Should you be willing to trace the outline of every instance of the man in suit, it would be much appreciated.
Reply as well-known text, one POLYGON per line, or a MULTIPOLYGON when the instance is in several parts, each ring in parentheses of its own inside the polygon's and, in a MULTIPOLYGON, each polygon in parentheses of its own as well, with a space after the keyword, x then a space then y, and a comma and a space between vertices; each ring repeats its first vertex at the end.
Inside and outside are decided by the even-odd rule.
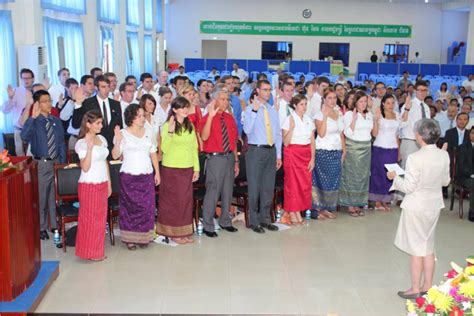
POLYGON ((115 126, 123 127, 122 114, 120 103, 108 97, 110 91, 109 80, 102 75, 95 78, 94 83, 96 87, 97 91, 96 95, 85 100, 80 97, 76 99, 75 109, 74 110, 72 120, 72 126, 75 128, 80 128, 82 123, 83 117, 85 113, 91 110, 97 110, 101 112, 103 117, 103 127, 100 134, 106 138, 108 144, 108 148, 110 153, 108 159, 112 159, 111 154, 113 146, 114 130, 115 126))
POLYGON ((466 129, 466 126, 469 120, 468 114, 461 112, 456 117, 456 127, 447 130, 445 136, 445 143, 448 143, 448 150, 451 154, 454 149, 466 143, 470 142, 469 137, 469 133, 466 129))
POLYGON ((470 193, 469 194, 470 204, 469 213, 468 217, 469 221, 474 222, 474 195, 473 190, 474 182, 474 178, 470 177, 473 175, 474 139, 474 127, 471 127, 469 134, 469 142, 465 143, 459 147, 458 151, 457 168, 458 182, 468 189, 470 193))

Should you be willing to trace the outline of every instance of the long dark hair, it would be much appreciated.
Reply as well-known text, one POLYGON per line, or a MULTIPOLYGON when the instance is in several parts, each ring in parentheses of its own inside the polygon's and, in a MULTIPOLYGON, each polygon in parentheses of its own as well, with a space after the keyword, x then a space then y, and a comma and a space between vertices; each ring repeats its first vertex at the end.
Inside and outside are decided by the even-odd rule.
POLYGON ((394 99, 396 98, 391 94, 385 94, 382 99, 381 102, 380 106, 381 110, 382 117, 385 118, 385 102, 389 99, 391 98, 394 99))
POLYGON ((79 139, 80 139, 84 138, 87 133, 89 132, 89 128, 87 127, 87 123, 91 124, 95 123, 98 119, 103 119, 102 114, 100 111, 96 110, 90 110, 84 114, 83 119, 81 125, 80 132, 78 138, 79 139))
MULTIPOLYGON (((366 92, 361 90, 357 90, 355 94, 353 107, 357 109, 357 102, 361 99, 365 97, 369 97, 366 92)), ((363 113, 367 113, 368 111, 368 105, 367 103, 365 110, 364 109, 363 113)))
POLYGON ((167 121, 169 122, 170 118, 173 116, 175 120, 176 127, 175 128, 175 133, 179 135, 181 132, 186 131, 190 133, 192 132, 193 128, 193 124, 190 122, 188 117, 184 117, 183 123, 178 122, 176 118, 176 113, 172 110, 176 110, 189 107, 190 105, 189 101, 184 97, 180 96, 177 96, 171 103, 171 108, 168 115, 167 121))
POLYGON ((144 94, 141 98, 139 102, 139 107, 143 109, 145 113, 147 112, 145 106, 146 105, 146 101, 150 100, 154 105, 154 108, 152 113, 150 114, 153 114, 155 109, 156 109, 157 104, 156 100, 152 95, 148 94, 144 94))

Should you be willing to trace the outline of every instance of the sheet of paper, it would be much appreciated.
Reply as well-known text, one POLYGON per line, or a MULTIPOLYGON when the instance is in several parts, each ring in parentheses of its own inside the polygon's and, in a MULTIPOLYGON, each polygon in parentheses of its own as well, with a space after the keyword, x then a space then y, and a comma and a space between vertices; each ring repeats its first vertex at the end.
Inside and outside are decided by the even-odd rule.
POLYGON ((397 175, 400 176, 405 174, 405 171, 397 164, 385 164, 384 166, 389 172, 393 171, 396 172, 397 175))

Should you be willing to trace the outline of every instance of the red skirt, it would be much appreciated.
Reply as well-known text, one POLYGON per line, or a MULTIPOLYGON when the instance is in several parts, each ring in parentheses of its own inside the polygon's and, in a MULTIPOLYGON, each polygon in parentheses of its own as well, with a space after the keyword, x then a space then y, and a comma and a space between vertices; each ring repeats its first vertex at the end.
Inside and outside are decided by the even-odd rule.
POLYGON ((75 255, 83 259, 99 259, 104 257, 104 248, 106 223, 108 204, 108 182, 104 182, 99 184, 79 183, 78 188, 78 194, 80 206, 78 221, 78 227, 76 239, 76 248, 75 255))
POLYGON ((312 188, 312 173, 308 171, 308 165, 311 159, 311 145, 291 145, 284 147, 284 161, 283 165, 284 171, 284 203, 283 207, 285 211, 292 212, 307 210, 311 208, 312 198, 311 192, 312 188))

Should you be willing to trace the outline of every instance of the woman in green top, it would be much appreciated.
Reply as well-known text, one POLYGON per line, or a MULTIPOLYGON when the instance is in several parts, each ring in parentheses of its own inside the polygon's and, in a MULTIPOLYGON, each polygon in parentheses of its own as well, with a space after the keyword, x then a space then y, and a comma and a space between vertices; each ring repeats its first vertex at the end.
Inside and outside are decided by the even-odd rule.
POLYGON ((161 149, 163 153, 162 163, 160 173, 162 179, 159 192, 159 201, 158 216, 156 230, 159 235, 169 237, 178 244, 192 243, 193 225, 193 187, 192 182, 198 181, 199 175, 198 145, 195 131, 193 125, 188 118, 189 101, 183 97, 177 97, 172 101, 171 106, 167 121, 162 127, 162 136, 161 149))

